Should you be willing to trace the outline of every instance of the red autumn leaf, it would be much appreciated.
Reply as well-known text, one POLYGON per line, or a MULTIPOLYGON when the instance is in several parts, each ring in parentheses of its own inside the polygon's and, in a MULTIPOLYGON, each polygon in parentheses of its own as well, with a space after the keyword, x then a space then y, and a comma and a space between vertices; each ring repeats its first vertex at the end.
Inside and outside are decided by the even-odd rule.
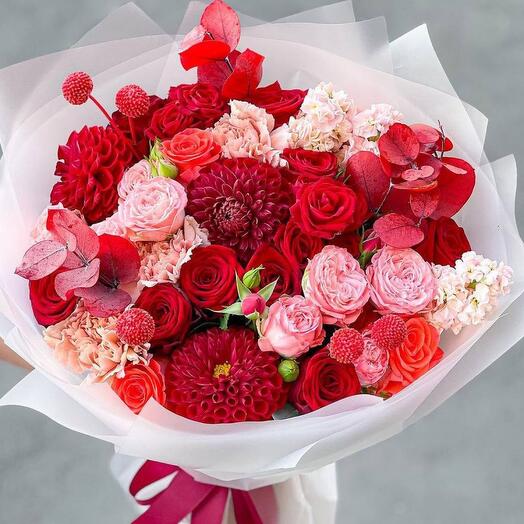
POLYGON ((465 174, 455 174, 446 166, 442 169, 438 179, 438 183, 440 191, 440 199, 438 207, 430 217, 436 219, 442 217, 450 217, 456 214, 463 206, 467 202, 473 191, 475 183, 475 172, 472 166, 467 162, 461 159, 452 157, 446 157, 446 164, 450 165, 466 172, 465 174))
POLYGON ((420 150, 420 145, 416 135, 406 124, 396 123, 391 126, 387 132, 380 137, 377 143, 381 157, 392 164, 402 166, 409 165, 418 157, 420 150))
POLYGON ((133 243, 126 239, 118 236, 104 234, 99 237, 100 243, 100 247, 98 255, 100 262, 100 278, 106 286, 117 288, 119 284, 128 283, 137 280, 140 267, 140 257, 137 249, 133 243))
POLYGON ((440 192, 438 188, 435 189, 427 192, 415 192, 410 195, 410 206, 414 215, 419 218, 425 218, 429 217, 434 213, 438 206, 440 197, 440 192))
POLYGON ((222 88, 222 94, 225 98, 242 100, 248 98, 253 95, 261 80, 262 76, 262 68, 263 56, 249 49, 245 49, 237 58, 233 72, 231 74, 225 82, 222 88))
POLYGON ((380 239, 387 245, 397 248, 409 248, 421 242, 424 238, 424 233, 415 223, 412 219, 395 213, 391 213, 378 219, 374 224, 373 229, 380 239))
POLYGON ((124 310, 132 301, 131 296, 126 292, 120 289, 112 288, 106 286, 99 282, 92 287, 76 290, 75 295, 83 298, 84 304, 89 313, 97 317, 106 317, 118 314, 124 310))
POLYGON ((379 158, 371 152, 361 151, 349 158, 346 168, 346 175, 350 175, 350 183, 353 185, 365 195, 369 209, 377 209, 382 202, 390 186, 390 179, 384 171, 379 158))
POLYGON ((98 259, 94 259, 88 264, 79 268, 72 269, 58 274, 55 279, 55 290, 59 297, 66 301, 68 292, 82 288, 87 288, 96 284, 99 276, 100 262, 98 259))
POLYGON ((219 40, 204 40, 179 53, 181 63, 186 71, 195 67, 221 60, 223 60, 227 57, 231 50, 228 44, 219 40))
POLYGON ((211 34, 213 39, 227 43, 232 50, 235 49, 239 41, 241 31, 239 17, 233 8, 221 0, 213 0, 205 9, 201 17, 200 24, 211 34))
POLYGON ((430 180, 421 179, 415 180, 402 182, 393 184, 393 188, 404 191, 417 192, 426 192, 436 188, 438 184, 437 180, 430 180))
POLYGON ((208 83, 221 90, 223 85, 232 72, 230 66, 234 69, 237 58, 240 53, 236 50, 234 50, 228 55, 227 59, 230 65, 227 64, 225 60, 211 62, 203 65, 199 66, 197 70, 198 74, 198 81, 201 83, 208 83))
POLYGON ((66 245, 54 240, 44 240, 35 244, 28 249, 25 254, 20 265, 16 268, 15 273, 20 276, 29 280, 37 280, 46 277, 61 267, 67 256, 67 249, 66 245))

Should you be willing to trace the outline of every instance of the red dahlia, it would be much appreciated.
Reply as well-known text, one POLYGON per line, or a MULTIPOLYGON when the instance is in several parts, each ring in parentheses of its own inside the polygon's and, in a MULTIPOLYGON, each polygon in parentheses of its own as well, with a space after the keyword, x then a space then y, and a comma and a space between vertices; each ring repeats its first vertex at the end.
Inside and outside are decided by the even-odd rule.
POLYGON ((79 133, 75 131, 69 136, 67 144, 59 147, 55 175, 60 177, 60 181, 55 184, 51 192, 51 204, 61 203, 67 208, 73 210, 79 210, 89 224, 98 222, 113 214, 117 207, 118 201, 117 186, 122 177, 125 169, 131 165, 133 158, 132 153, 127 144, 115 130, 110 128, 84 126, 79 133))
POLYGON ((252 331, 245 328, 231 328, 225 331, 215 327, 206 331, 198 333, 187 339, 183 346, 173 352, 166 370, 167 407, 172 411, 182 416, 204 423, 220 423, 269 420, 275 411, 284 406, 287 396, 287 388, 278 372, 279 357, 274 353, 260 351, 252 331))
POLYGON ((210 242, 231 247, 236 251, 241 261, 245 263, 258 247, 272 239, 279 225, 288 219, 290 200, 292 193, 291 187, 282 175, 279 169, 250 158, 220 160, 201 168, 200 176, 189 185, 187 212, 197 220, 201 226, 208 230, 210 242))

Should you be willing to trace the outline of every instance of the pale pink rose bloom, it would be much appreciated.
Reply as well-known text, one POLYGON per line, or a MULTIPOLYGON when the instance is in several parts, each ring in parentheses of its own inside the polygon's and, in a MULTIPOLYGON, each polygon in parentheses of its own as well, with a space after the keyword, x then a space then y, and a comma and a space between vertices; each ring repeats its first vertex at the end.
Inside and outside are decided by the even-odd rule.
POLYGON ((120 221, 126 227, 128 239, 135 241, 163 241, 170 235, 175 233, 183 224, 185 213, 185 207, 187 203, 187 197, 184 187, 177 181, 162 177, 156 177, 137 184, 120 205, 118 211, 120 221))
POLYGON ((388 368, 389 360, 389 354, 387 350, 382 349, 374 343, 372 339, 366 337, 364 340, 364 351, 354 365, 359 379, 362 385, 371 385, 377 383, 385 374, 388 368))
POLYGON ((259 326, 260 337, 258 341, 259 348, 263 351, 273 351, 285 357, 294 358, 306 353, 309 349, 322 343, 325 336, 325 332, 322 325, 322 317, 319 309, 310 300, 298 295, 293 297, 287 296, 281 297, 270 306, 267 318, 263 319, 259 326))
POLYGON ((66 319, 44 330, 44 340, 53 350, 54 355, 57 360, 73 372, 80 374, 86 372, 90 373, 89 381, 100 382, 106 380, 113 375, 121 373, 126 362, 147 361, 148 345, 134 347, 122 343, 116 335, 115 330, 117 317, 100 318, 90 315, 80 303, 72 314, 66 319))
POLYGON ((140 183, 148 180, 152 178, 151 170, 151 166, 148 161, 144 159, 135 164, 126 171, 123 176, 117 187, 119 198, 119 203, 126 199, 130 192, 140 183))
POLYGON ((334 324, 342 327, 350 325, 357 319, 370 296, 370 291, 366 277, 358 262, 345 248, 328 245, 312 258, 306 268, 303 283, 304 295, 321 309, 324 324, 334 324))
POLYGON ((120 216, 118 212, 100 222, 92 225, 91 228, 99 235, 107 234, 112 235, 126 237, 126 230, 125 226, 121 222, 120 216))
POLYGON ((184 225, 174 236, 170 241, 156 242, 138 243, 139 252, 141 257, 141 265, 139 278, 143 285, 150 286, 163 282, 171 282, 175 283, 179 280, 181 266, 191 258, 193 252, 197 247, 209 245, 207 231, 199 226, 193 217, 187 215, 184 220, 184 225))
POLYGON ((222 147, 222 155, 227 158, 255 158, 262 162, 266 162, 274 166, 280 165, 279 151, 274 149, 270 134, 274 128, 274 117, 261 108, 244 101, 232 100, 230 104, 230 113, 222 116, 211 130, 215 141, 222 147))
POLYGON ((437 288, 437 281, 429 264, 413 249, 401 249, 385 246, 374 255, 366 272, 371 288, 371 298, 379 313, 383 315, 391 313, 400 314, 414 314, 423 310, 429 305, 436 296, 437 288))

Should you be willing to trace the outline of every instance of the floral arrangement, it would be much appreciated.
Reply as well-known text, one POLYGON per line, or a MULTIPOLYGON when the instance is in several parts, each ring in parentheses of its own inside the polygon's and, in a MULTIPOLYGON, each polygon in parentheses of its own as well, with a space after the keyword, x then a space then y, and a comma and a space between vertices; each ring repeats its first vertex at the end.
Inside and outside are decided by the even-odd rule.
POLYGON ((475 184, 475 170, 466 160, 452 156, 453 144, 442 126, 406 122, 400 109, 381 102, 364 108, 346 92, 327 81, 300 89, 286 89, 277 82, 261 87, 263 56, 249 49, 239 52, 240 24, 236 13, 221 0, 215 0, 204 10, 200 23, 180 43, 181 66, 198 71, 198 82, 173 86, 163 99, 133 84, 122 87, 115 95, 116 110, 111 115, 94 96, 93 79, 83 71, 70 74, 62 84, 64 98, 73 105, 95 102, 109 121, 106 126, 87 126, 71 133, 65 145, 60 146, 50 202, 33 230, 33 243, 15 272, 29 281, 29 296, 36 321, 44 327, 43 337, 56 359, 87 382, 106 382, 135 414, 152 399, 178 415, 204 423, 259 421, 308 413, 352 395, 373 395, 389 398, 414 382, 445 358, 439 341, 444 330, 457 334, 465 327, 483 322, 512 284, 512 268, 474 252, 464 230, 452 219, 470 198, 475 184))

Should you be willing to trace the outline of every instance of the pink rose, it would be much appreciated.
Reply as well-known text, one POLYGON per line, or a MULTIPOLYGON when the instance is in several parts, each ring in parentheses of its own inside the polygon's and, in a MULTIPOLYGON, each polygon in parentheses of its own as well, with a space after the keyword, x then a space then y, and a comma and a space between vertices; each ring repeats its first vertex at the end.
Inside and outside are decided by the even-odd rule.
POLYGON ((120 202, 126 199, 129 193, 140 183, 148 180, 152 178, 151 167, 147 160, 141 160, 128 169, 124 174, 121 180, 118 184, 117 190, 118 192, 120 202))
POLYGON ((118 212, 102 221, 92 225, 91 227, 99 236, 105 234, 126 237, 126 229, 120 220, 120 216, 118 212))
POLYGON ((230 103, 231 111, 220 118, 212 130, 214 139, 222 148, 223 156, 227 158, 242 158, 246 157, 255 158, 260 161, 269 163, 275 167, 280 164, 279 151, 273 148, 270 134, 274 127, 274 117, 261 108, 244 101, 232 100, 230 103))
POLYGON ((162 177, 156 177, 140 183, 129 193, 126 199, 120 206, 118 211, 120 220, 127 230, 127 236, 134 241, 161 241, 177 231, 182 225, 184 220, 187 197, 184 187, 176 181, 162 177))
POLYGON ((371 299, 381 315, 392 313, 412 315, 425 309, 435 296, 437 289, 437 282, 430 265, 413 249, 399 249, 387 246, 376 253, 366 271, 371 288, 371 299))
POLYGON ((357 319, 370 296, 370 292, 366 276, 356 259, 344 248, 332 245, 327 245, 321 251, 313 257, 306 268, 303 285, 305 296, 321 310, 324 323, 345 326, 349 325, 357 319))
POLYGON ((325 336, 322 324, 322 316, 320 310, 306 298, 299 295, 291 297, 287 296, 280 298, 270 306, 267 318, 262 321, 260 327, 261 336, 258 341, 259 346, 262 351, 273 351, 285 357, 294 358, 303 354, 313 347, 321 344, 325 336))
POLYGON ((374 343, 372 339, 366 337, 364 340, 364 350, 355 364, 355 369, 362 385, 372 385, 379 381, 385 374, 388 368, 389 358, 389 354, 387 350, 382 349, 374 343))

